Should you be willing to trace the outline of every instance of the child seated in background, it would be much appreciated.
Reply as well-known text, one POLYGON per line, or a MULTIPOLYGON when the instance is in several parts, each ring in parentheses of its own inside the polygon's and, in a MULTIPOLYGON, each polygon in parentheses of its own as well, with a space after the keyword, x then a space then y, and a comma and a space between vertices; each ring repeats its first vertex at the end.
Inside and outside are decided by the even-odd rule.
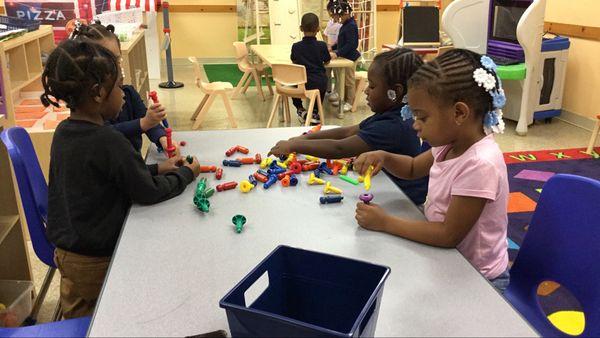
POLYGON ((54 260, 61 274, 60 299, 64 317, 71 318, 91 315, 93 311, 124 221, 133 202, 148 204, 157 203, 179 195, 199 174, 200 166, 196 158, 189 164, 180 157, 174 157, 157 165, 146 165, 140 154, 122 134, 110 126, 105 125, 105 121, 116 118, 123 105, 124 94, 121 89, 122 73, 117 57, 110 51, 97 44, 77 39, 64 41, 50 54, 41 78, 44 90, 40 100, 46 105, 59 106, 60 101, 65 102, 71 111, 70 117, 57 126, 52 142, 49 178, 47 237, 56 248, 54 260))
MULTIPOLYGON (((370 67, 368 73, 368 86, 365 91, 367 98, 367 102, 374 114, 357 125, 325 130, 293 138, 287 141, 280 141, 269 151, 276 156, 285 155, 294 152, 316 156, 329 159, 336 159, 357 156, 365 152, 376 150, 381 150, 409 156, 417 156, 420 152, 420 140, 412 126, 413 120, 403 121, 401 111, 404 106, 408 80, 422 64, 422 60, 410 49, 400 48, 377 55, 370 67)), ((424 203, 427 192, 427 177, 411 181, 391 177, 394 181, 415 204, 419 205, 424 203)))
POLYGON ((373 174, 384 168, 397 177, 413 179, 430 175, 429 191, 425 209, 426 221, 407 220, 389 214, 377 204, 357 203, 356 218, 361 226, 369 230, 382 231, 433 246, 456 248, 500 291, 504 291, 509 283, 507 240, 507 208, 509 191, 506 167, 502 153, 494 139, 492 132, 502 132, 504 128, 501 109, 505 103, 506 99, 495 71, 496 66, 492 60, 467 50, 451 50, 419 68, 409 83, 408 103, 411 110, 404 111, 407 118, 414 113, 414 127, 422 139, 430 143, 433 148, 415 158, 379 151, 364 153, 355 161, 354 170, 364 174, 369 166, 374 166, 373 174))
MULTIPOLYGON (((323 101, 327 86, 328 81, 324 65, 330 62, 330 56, 325 42, 321 41, 317 41, 316 36, 319 31, 319 17, 312 13, 307 13, 302 16, 300 28, 304 35, 302 40, 293 44, 291 51, 291 59, 293 63, 305 66, 307 78, 306 89, 318 89, 320 94, 321 101, 323 101)), ((311 118, 311 124, 319 124, 319 117, 316 105, 313 112, 307 112, 303 106, 301 98, 293 98, 293 103, 297 110, 298 117, 301 123, 305 123, 306 118, 311 118), (312 113, 310 117, 307 117, 308 113, 312 113)))
MULTIPOLYGON (((332 7, 333 13, 338 17, 342 26, 339 31, 337 43, 332 46, 331 58, 334 59, 338 57, 342 57, 350 60, 356 62, 361 55, 357 49, 359 40, 358 27, 352 15, 352 8, 347 1, 334 2, 332 7)), ((345 83, 344 92, 346 98, 338 98, 344 102, 335 100, 335 96, 331 95, 329 99, 335 107, 342 103, 344 112, 350 112, 355 96, 355 66, 353 67, 347 67, 344 69, 345 83)))
MULTIPOLYGON (((328 1, 327 9, 330 19, 328 22, 323 35, 326 39, 328 50, 332 52, 332 47, 337 44, 338 37, 339 31, 342 25, 339 21, 339 17, 333 12, 335 3, 338 2, 335 0, 328 1)), ((333 88, 332 83, 332 73, 336 77, 335 72, 333 72, 331 68, 327 68, 326 71, 328 81, 326 94, 329 95, 329 99, 332 101, 339 101, 339 94, 336 92, 331 93, 333 88)))
MULTIPOLYGON (((136 150, 141 152, 142 142, 142 134, 146 134, 150 141, 155 144, 160 149, 167 149, 167 140, 165 130, 161 124, 162 120, 166 118, 165 108, 160 103, 152 104, 147 109, 140 95, 132 85, 123 85, 122 89, 125 95, 125 103, 116 118, 105 122, 111 125, 126 136, 136 150)), ((110 25, 104 26, 98 23, 87 25, 77 23, 70 37, 71 39, 82 40, 98 44, 112 52, 117 58, 120 66, 121 60, 120 42, 114 32, 114 26, 110 25)), ((179 155, 179 150, 177 146, 177 142, 173 139, 173 144, 176 148, 176 154, 179 155)))

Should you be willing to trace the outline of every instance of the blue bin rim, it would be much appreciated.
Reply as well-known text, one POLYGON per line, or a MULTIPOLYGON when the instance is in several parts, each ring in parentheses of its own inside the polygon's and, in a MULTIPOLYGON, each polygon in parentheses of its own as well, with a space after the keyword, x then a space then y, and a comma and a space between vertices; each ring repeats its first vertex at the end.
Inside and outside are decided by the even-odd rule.
POLYGON ((337 255, 283 245, 279 245, 271 252, 258 264, 239 282, 219 301, 219 307, 226 309, 231 308, 244 311, 250 311, 254 313, 265 315, 270 317, 270 318, 296 325, 320 330, 330 334, 351 336, 351 333, 356 331, 364 319, 371 306, 375 301, 391 271, 390 267, 361 260, 341 256, 337 255), (238 288, 261 266, 268 260, 279 250, 283 248, 287 248, 305 251, 342 259, 381 267, 386 270, 371 295, 364 306, 351 329, 349 333, 344 333, 303 322, 290 318, 260 310, 252 309, 224 301, 238 288))

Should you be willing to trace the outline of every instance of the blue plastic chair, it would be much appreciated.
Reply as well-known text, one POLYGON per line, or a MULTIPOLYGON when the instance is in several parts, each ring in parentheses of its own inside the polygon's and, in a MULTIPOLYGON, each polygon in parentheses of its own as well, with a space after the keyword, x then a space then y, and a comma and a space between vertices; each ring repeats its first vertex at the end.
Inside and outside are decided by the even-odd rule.
POLYGON ((15 328, 0 328, 0 338, 35 337, 46 337, 50 338, 65 337, 70 337, 74 338, 85 337, 91 321, 91 317, 82 317, 80 318, 72 319, 30 326, 15 328))
POLYGON ((600 255, 600 181, 578 176, 560 174, 552 177, 544 186, 526 235, 511 270, 511 281, 504 295, 542 336, 567 336, 552 325, 542 311, 537 299, 537 288, 542 281, 554 281, 567 288, 580 303, 584 312, 586 325, 581 337, 600 337, 600 265, 598 261, 600 255))
MULTIPOLYGON (((49 267, 37 298, 34 304, 31 316, 27 319, 29 323, 35 323, 37 315, 56 270, 56 266, 53 260, 55 246, 46 238, 46 230, 48 203, 48 188, 29 135, 26 130, 20 127, 15 127, 5 130, 0 134, 0 138, 6 147, 11 160, 17 182, 25 216, 34 250, 38 258, 49 267)), ((59 306, 55 312, 55 320, 60 315, 59 306)))

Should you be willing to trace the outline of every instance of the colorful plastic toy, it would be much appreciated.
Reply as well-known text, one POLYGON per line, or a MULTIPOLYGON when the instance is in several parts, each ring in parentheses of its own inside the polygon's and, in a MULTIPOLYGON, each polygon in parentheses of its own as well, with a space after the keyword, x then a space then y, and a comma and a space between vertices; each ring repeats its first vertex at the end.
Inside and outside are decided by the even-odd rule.
POLYGON ((245 147, 238 145, 237 146, 237 151, 238 151, 244 154, 248 154, 249 153, 249 149, 245 147))
POLYGON ((217 166, 200 166, 200 172, 202 173, 211 172, 215 172, 217 168, 215 167, 217 166))
POLYGON ((320 178, 321 178, 322 170, 321 170, 318 168, 313 171, 313 172, 315 176, 315 177, 320 178))
POLYGON ((238 160, 223 160, 223 166, 235 167, 239 167, 243 164, 238 160))
POLYGON ((311 171, 316 169, 319 167, 319 163, 315 162, 310 162, 302 165, 302 171, 311 171))
POLYGON ((340 203, 343 199, 345 197, 341 196, 324 196, 319 198, 321 204, 327 204, 340 203))
POLYGON ((288 168, 286 164, 284 162, 278 161, 276 162, 277 166, 283 169, 287 169, 288 168))
POLYGON ((226 157, 227 156, 228 157, 232 155, 238 150, 238 146, 235 146, 230 148, 225 152, 226 157))
POLYGON ((255 160, 254 158, 250 157, 245 157, 243 158, 237 158, 236 160, 242 163, 243 164, 254 164, 255 160))
POLYGON ((315 173, 311 173, 308 180, 308 184, 311 185, 321 185, 325 184, 325 181, 321 179, 316 177, 314 174, 315 173))
POLYGON ((258 185, 258 181, 256 179, 253 175, 249 175, 248 180, 252 185, 256 186, 258 185))
POLYGON ((203 191, 205 192, 203 194, 205 198, 210 198, 213 194, 214 196, 215 190, 214 188, 209 188, 203 191))
POLYGON ((269 176, 269 174, 268 170, 267 170, 260 169, 256 171, 259 173, 267 177, 269 176))
POLYGON ((180 143, 179 143, 181 147, 185 147, 187 145, 186 141, 180 141, 180 143))
POLYGON ((311 162, 305 159, 298 159, 295 161, 301 164, 301 166, 309 162, 311 162))
POLYGON ((255 154, 255 164, 260 164, 262 161, 262 155, 261 157, 260 153, 256 153, 258 154, 255 154))
POLYGON ((326 163, 327 167, 328 168, 332 169, 333 167, 333 163, 330 159, 326 159, 326 163))
POLYGON ((365 204, 369 204, 371 200, 373 200, 374 197, 373 194, 368 193, 364 193, 364 194, 359 195, 359 199, 365 203, 365 204))
POLYGON ((196 192, 195 190, 196 195, 201 194, 206 190, 207 184, 207 179, 203 177, 203 178, 200 179, 196 187, 196 192))
POLYGON ((342 194, 342 190, 331 185, 331 182, 327 182, 325 185, 324 189, 324 193, 327 194, 342 194))
MULTIPOLYGON (((318 169, 330 175, 333 175, 333 173, 332 169, 330 169, 327 162, 323 162, 319 165, 318 169)), ((329 161, 328 159, 327 161, 329 161)))
POLYGON ((299 162, 295 161, 291 163, 290 162, 289 169, 296 174, 300 174, 302 171, 302 166, 299 162))
POLYGON ((262 174, 258 172, 257 172, 253 174, 253 175, 256 180, 260 182, 265 183, 268 181, 268 176, 262 174))
POLYGON ((320 158, 313 156, 309 155, 305 155, 305 159, 311 162, 320 162, 320 158))
POLYGON ((260 168, 263 169, 267 168, 268 164, 267 163, 268 158, 265 158, 261 160, 260 164, 260 168))
POLYGON ((281 179, 281 185, 285 187, 289 187, 290 185, 290 177, 291 176, 287 175, 285 177, 281 179))
POLYGON ((291 175, 290 178, 290 186, 296 186, 298 184, 298 180, 296 176, 295 175, 291 175))
POLYGON ((193 162, 193 157, 191 155, 187 155, 186 157, 186 161, 190 164, 194 163, 193 162))
POLYGON ((206 198, 200 198, 195 204, 198 209, 203 212, 209 212, 210 204, 209 200, 206 198))
POLYGON ((294 174, 295 173, 289 170, 287 171, 286 171, 282 173, 277 174, 279 180, 282 180, 286 176, 290 176, 294 174))
POLYGON ((217 180, 221 180, 223 175, 223 169, 221 168, 217 168, 215 173, 215 177, 217 180))
POLYGON ((364 176, 358 176, 358 179, 357 179, 359 183, 363 183, 364 181, 364 176))
POLYGON ((333 166, 332 170, 333 174, 334 175, 338 175, 338 174, 342 168, 342 165, 338 163, 334 163, 333 166))
POLYGON ((364 186, 367 191, 370 190, 371 184, 371 178, 372 172, 374 169, 374 168, 371 164, 367 170, 364 177, 364 186))
POLYGON ((278 175, 273 174, 269 176, 267 182, 265 182, 263 186, 265 188, 263 189, 268 189, 274 184, 278 181, 277 176, 278 175))
POLYGON ((268 170, 268 174, 271 175, 277 175, 286 172, 286 169, 281 168, 276 166, 277 167, 273 167, 268 170))
POLYGON ((303 133, 302 135, 309 134, 316 132, 321 130, 321 124, 319 124, 315 126, 308 131, 303 133))
POLYGON ((345 181, 351 184, 355 185, 359 185, 359 184, 358 180, 355 179, 345 175, 339 175, 338 177, 344 181, 345 181))
POLYGON ((289 167, 290 163, 292 163, 296 161, 296 154, 294 153, 290 153, 284 161, 285 165, 289 167))
POLYGON ((340 174, 345 175, 347 174, 349 167, 348 163, 344 164, 339 172, 340 174))
MULTIPOLYGON (((158 104, 159 103, 158 96, 156 91, 150 91, 148 95, 151 100, 152 100, 154 104, 158 104)), ((165 128, 169 128, 169 124, 166 118, 162 120, 162 122, 165 128)))
POLYGON ((246 218, 242 215, 236 215, 232 218, 232 222, 235 226, 235 230, 237 233, 241 233, 246 222, 246 218))
POLYGON ((210 202, 209 204, 208 198, 214 194, 214 189, 211 188, 207 189, 207 182, 206 178, 201 178, 197 184, 193 199, 193 202, 196 207, 203 212, 208 212, 210 207, 210 202))
POLYGON ((166 152, 169 158, 175 156, 175 149, 176 149, 172 142, 172 129, 170 128, 166 128, 165 130, 167 141, 167 149, 165 149, 166 152))
POLYGON ((230 182, 224 183, 216 186, 216 190, 219 192, 221 192, 227 190, 235 189, 237 187, 238 183, 234 181, 232 181, 230 182))
POLYGON ((242 180, 240 183, 240 184, 239 188, 241 192, 246 193, 250 191, 255 187, 253 184, 246 180, 242 180))

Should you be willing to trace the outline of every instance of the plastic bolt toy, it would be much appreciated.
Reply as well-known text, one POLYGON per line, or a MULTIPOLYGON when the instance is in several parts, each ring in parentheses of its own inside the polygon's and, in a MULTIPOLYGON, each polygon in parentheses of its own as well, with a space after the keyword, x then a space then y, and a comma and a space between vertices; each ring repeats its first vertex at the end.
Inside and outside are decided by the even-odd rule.
POLYGON ((331 185, 331 182, 327 182, 324 188, 324 193, 327 194, 342 194, 342 190, 331 185))
POLYGON ((359 181, 355 179, 345 175, 339 175, 339 178, 345 181, 354 185, 358 185, 359 183, 359 181))
POLYGON ((229 182, 221 184, 216 186, 217 191, 220 192, 233 189, 237 186, 237 182, 233 181, 231 182, 229 182))
POLYGON ((247 180, 242 180, 240 183, 240 184, 239 188, 241 192, 246 193, 252 190, 255 186, 247 180))
POLYGON ((372 172, 374 169, 374 167, 370 165, 366 172, 364 178, 364 186, 367 191, 370 190, 371 184, 371 178, 372 172))
POLYGON ((340 203, 343 199, 345 197, 341 196, 324 196, 319 199, 321 204, 325 204, 340 203))
POLYGON ((235 215, 232 219, 232 221, 235 226, 235 230, 238 234, 241 233, 246 222, 246 218, 242 215, 235 215))
POLYGON ((315 173, 311 173, 308 180, 308 184, 311 185, 321 185, 325 184, 325 181, 321 179, 316 177, 314 174, 315 173))

